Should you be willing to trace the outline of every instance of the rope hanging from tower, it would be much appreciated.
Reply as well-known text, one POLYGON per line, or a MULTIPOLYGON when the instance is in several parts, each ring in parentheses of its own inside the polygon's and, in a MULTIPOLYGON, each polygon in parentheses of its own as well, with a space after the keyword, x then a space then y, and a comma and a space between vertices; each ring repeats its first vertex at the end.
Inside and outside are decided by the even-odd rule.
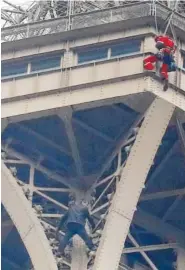
POLYGON ((155 42, 156 42, 155 46, 158 50, 157 53, 151 55, 146 57, 143 61, 144 67, 144 69, 149 70, 154 70, 159 62, 161 64, 160 71, 159 71, 161 79, 164 84, 164 86, 163 90, 166 91, 168 88, 168 74, 169 72, 173 72, 177 70, 177 67, 175 61, 174 56, 176 49, 177 40, 174 28, 173 29, 173 24, 171 24, 172 19, 175 12, 177 8, 178 0, 176 0, 175 5, 173 9, 167 17, 165 21, 166 26, 163 34, 159 34, 159 32, 157 20, 157 7, 156 0, 153 0, 152 11, 155 18, 155 25, 157 36, 155 36, 155 42), (170 26, 173 38, 167 35, 167 31, 170 26))

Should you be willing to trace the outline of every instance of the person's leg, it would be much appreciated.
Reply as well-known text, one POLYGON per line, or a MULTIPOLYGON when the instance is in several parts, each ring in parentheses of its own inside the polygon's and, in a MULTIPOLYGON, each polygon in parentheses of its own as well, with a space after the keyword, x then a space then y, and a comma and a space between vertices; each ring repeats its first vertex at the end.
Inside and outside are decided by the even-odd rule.
POLYGON ((84 227, 82 226, 78 229, 77 233, 83 240, 90 250, 93 250, 94 246, 94 245, 91 239, 87 233, 84 227))
POLYGON ((153 70, 154 68, 153 62, 154 64, 157 60, 157 57, 155 55, 151 55, 147 57, 143 60, 144 66, 144 68, 147 70, 153 70))
POLYGON ((161 77, 163 79, 168 80, 168 65, 164 63, 163 64, 160 71, 161 77))
POLYGON ((65 248, 67 245, 70 239, 76 234, 75 232, 68 229, 65 234, 65 235, 61 241, 60 240, 59 251, 63 253, 65 249, 65 248))

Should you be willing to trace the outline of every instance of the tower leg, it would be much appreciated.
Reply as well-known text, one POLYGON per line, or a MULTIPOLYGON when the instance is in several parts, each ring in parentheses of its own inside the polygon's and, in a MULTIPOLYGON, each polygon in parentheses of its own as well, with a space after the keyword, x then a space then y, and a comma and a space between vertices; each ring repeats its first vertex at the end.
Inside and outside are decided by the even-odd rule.
POLYGON ((150 107, 147 113, 143 123, 140 129, 126 164, 122 172, 121 178, 114 196, 105 225, 96 256, 93 270, 100 270, 104 269, 109 270, 117 270, 122 251, 137 204, 148 173, 156 153, 174 110, 174 106, 171 104, 161 99, 156 98, 150 107))

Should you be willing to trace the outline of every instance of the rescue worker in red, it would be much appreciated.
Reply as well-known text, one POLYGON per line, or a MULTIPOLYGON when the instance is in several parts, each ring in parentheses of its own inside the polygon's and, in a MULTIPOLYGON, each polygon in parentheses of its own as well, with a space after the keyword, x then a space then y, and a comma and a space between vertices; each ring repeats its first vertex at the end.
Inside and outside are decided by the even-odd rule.
POLYGON ((170 72, 175 71, 177 67, 176 66, 174 59, 174 55, 176 48, 174 41, 169 37, 168 36, 164 36, 160 35, 162 36, 156 36, 155 39, 156 44, 155 47, 159 50, 157 53, 146 57, 143 62, 144 62, 144 68, 147 70, 152 70, 155 68, 154 63, 158 62, 156 61, 161 61, 162 63, 161 69, 160 70, 160 74, 162 79, 168 81, 168 72, 170 72))

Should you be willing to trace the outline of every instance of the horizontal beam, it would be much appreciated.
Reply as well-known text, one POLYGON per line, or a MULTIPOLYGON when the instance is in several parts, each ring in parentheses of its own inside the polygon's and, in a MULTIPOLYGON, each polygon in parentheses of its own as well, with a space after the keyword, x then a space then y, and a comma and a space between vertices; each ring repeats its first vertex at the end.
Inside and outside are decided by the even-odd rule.
MULTIPOLYGON (((74 105, 86 103, 88 108, 88 102, 95 102, 100 100, 111 99, 117 97, 122 97, 127 95, 141 93, 147 91, 151 92, 161 98, 171 103, 185 111, 185 90, 180 89, 176 91, 175 86, 170 85, 168 91, 162 91, 164 85, 158 79, 150 76, 145 73, 141 73, 137 75, 124 76, 120 79, 113 79, 105 81, 104 80, 103 85, 100 81, 98 86, 96 82, 89 85, 82 85, 77 89, 71 87, 70 90, 62 88, 62 92, 59 88, 58 91, 50 90, 41 94, 35 93, 29 96, 25 96, 22 98, 7 100, 2 101, 2 117, 3 119, 16 117, 18 122, 22 120, 30 114, 30 119, 32 114, 41 112, 51 110, 55 113, 57 108, 60 109, 67 106, 74 106, 74 105)), ((142 62, 142 59, 138 60, 142 62)))
POLYGON ((52 214, 42 213, 40 216, 43 218, 61 218, 62 215, 60 214, 52 214))
POLYGON ((177 248, 177 244, 175 243, 168 243, 170 244, 166 244, 152 245, 144 246, 134 247, 128 248, 124 248, 122 253, 125 254, 134 253, 143 251, 147 252, 145 251, 154 251, 159 250, 172 249, 177 248))
POLYGON ((39 165, 35 162, 31 160, 27 157, 22 154, 17 152, 12 148, 8 146, 9 147, 6 147, 2 145, 2 149, 4 149, 10 155, 21 160, 23 160, 28 163, 28 164, 44 174, 49 178, 53 179, 59 182, 64 184, 67 187, 72 187, 69 183, 69 178, 68 180, 59 175, 54 172, 52 172, 43 166, 39 165))
POLYGON ((54 188, 50 187, 52 188, 42 187, 38 187, 34 186, 34 190, 35 189, 39 191, 55 192, 70 193, 71 191, 72 190, 65 188, 67 189, 63 188, 54 188))
POLYGON ((176 242, 184 248, 185 246, 185 236, 184 232, 173 226, 163 221, 159 218, 150 214, 139 208, 138 208, 134 215, 133 222, 135 224, 158 236, 171 242, 172 241, 176 242))
POLYGON ((180 189, 165 191, 157 192, 153 193, 149 193, 145 194, 140 197, 140 201, 145 201, 157 199, 161 199, 175 196, 181 195, 185 195, 185 188, 181 189, 180 189))

